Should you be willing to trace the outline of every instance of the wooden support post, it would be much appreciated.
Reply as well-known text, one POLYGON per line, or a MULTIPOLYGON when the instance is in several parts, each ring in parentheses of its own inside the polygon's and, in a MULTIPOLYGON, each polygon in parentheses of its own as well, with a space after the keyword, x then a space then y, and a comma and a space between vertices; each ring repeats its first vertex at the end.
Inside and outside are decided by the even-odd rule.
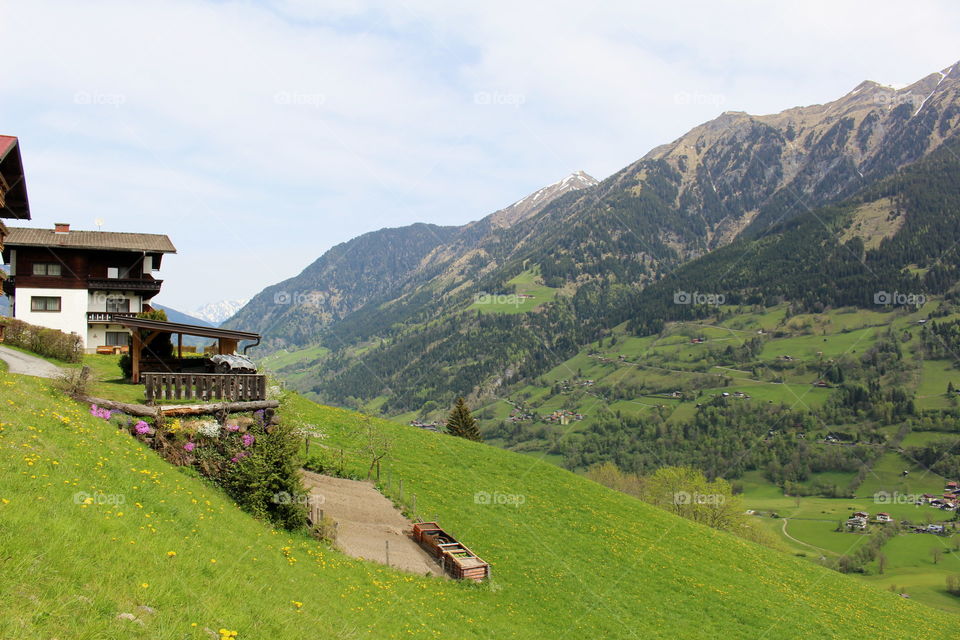
POLYGON ((386 564, 389 568, 390 564, 390 555, 389 540, 385 540, 385 548, 386 564))
POLYGON ((139 329, 134 328, 132 332, 131 369, 131 374, 132 382, 136 384, 140 383, 140 363, 142 348, 141 338, 139 329))
POLYGON ((305 451, 306 455, 309 455, 310 447, 310 438, 309 436, 305 436, 305 451))
POLYGON ((183 335, 182 333, 178 333, 178 359, 182 359, 183 358, 182 354, 183 342, 183 335))

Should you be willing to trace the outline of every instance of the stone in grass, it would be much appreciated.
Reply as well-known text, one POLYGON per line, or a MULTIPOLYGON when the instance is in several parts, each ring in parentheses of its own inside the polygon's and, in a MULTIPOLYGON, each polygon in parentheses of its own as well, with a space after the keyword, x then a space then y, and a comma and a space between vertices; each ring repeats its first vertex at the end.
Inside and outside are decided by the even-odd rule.
POLYGON ((117 615, 117 620, 123 620, 133 622, 142 626, 144 625, 143 621, 138 618, 132 613, 121 613, 117 615))
POLYGON ((141 605, 136 608, 145 614, 152 615, 156 614, 156 609, 146 605, 141 605))

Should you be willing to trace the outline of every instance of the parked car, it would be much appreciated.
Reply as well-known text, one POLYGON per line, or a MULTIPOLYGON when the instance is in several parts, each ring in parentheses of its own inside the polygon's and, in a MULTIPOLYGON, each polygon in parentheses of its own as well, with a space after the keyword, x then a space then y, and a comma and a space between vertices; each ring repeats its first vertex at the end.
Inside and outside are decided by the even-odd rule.
POLYGON ((230 355, 218 354, 208 359, 212 368, 216 373, 247 373, 251 374, 257 372, 256 365, 248 358, 244 356, 234 354, 230 355))

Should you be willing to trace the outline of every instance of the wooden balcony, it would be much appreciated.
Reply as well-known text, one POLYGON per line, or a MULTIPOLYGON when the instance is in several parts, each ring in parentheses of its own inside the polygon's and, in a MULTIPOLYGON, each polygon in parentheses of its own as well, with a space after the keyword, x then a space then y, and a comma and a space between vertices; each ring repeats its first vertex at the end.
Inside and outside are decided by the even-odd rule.
POLYGON ((147 279, 123 278, 89 278, 87 288, 91 290, 122 291, 131 291, 155 293, 160 291, 163 280, 147 279))

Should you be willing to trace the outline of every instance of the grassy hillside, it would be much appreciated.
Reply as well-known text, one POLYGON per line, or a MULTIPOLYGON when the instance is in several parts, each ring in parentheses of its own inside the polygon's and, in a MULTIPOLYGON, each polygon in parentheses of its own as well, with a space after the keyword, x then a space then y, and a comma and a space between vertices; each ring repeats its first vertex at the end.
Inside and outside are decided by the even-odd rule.
MULTIPOLYGON (((941 630, 927 608, 794 558, 678 518, 554 467, 506 451, 382 422, 395 444, 385 472, 396 486, 402 476, 407 503, 415 492, 419 513, 434 516, 493 565, 493 583, 477 586, 408 575, 343 555, 307 538, 273 530, 238 511, 210 485, 163 462, 141 444, 36 380, 0 373, 0 593, 0 638, 207 638, 205 629, 236 631, 238 638, 369 637, 556 638, 559 628, 573 636, 634 637, 837 637, 865 633, 879 637, 931 636, 941 630), (478 491, 523 496, 523 505, 484 504, 474 498, 478 491), (143 622, 117 619, 128 612, 143 622)), ((365 463, 353 455, 360 415, 299 400, 296 407, 304 419, 327 435, 321 440, 332 452, 343 446, 347 466, 357 470, 365 463)))

